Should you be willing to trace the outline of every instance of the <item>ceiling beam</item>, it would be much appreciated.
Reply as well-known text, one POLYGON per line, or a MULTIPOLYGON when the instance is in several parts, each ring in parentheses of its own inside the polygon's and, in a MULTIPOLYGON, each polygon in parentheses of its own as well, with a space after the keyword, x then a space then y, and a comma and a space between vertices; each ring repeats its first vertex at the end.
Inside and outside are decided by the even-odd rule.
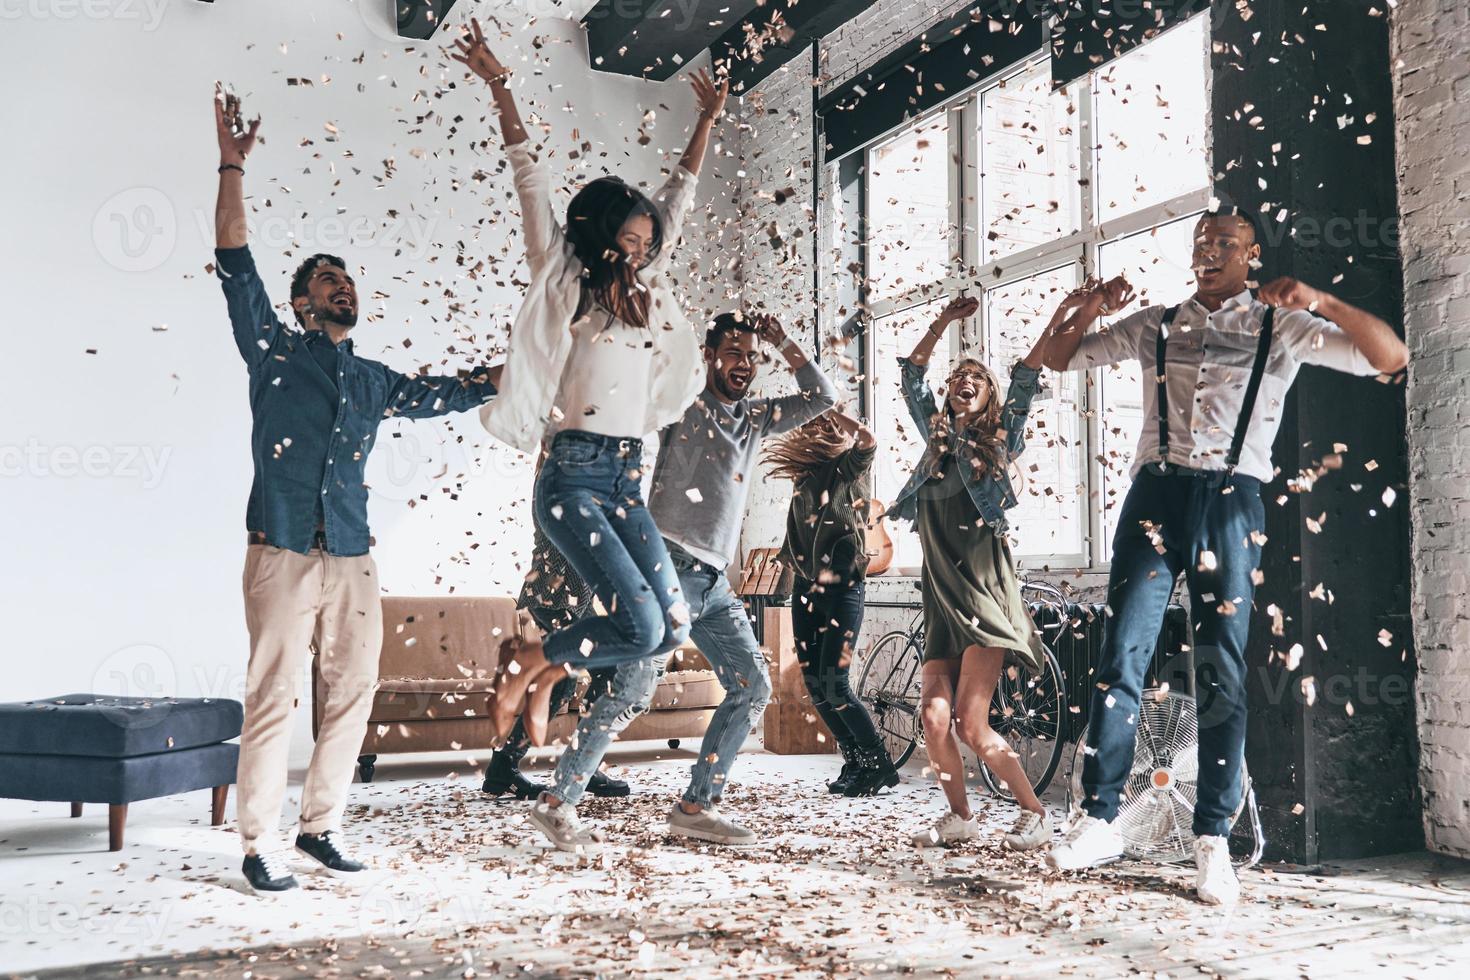
POLYGON ((656 80, 667 80, 722 36, 735 24, 752 13, 763 0, 601 0, 582 18, 588 34, 589 58, 594 69, 656 80))
POLYGON ((759 82, 805 50, 810 44, 832 32, 874 4, 874 0, 768 0, 753 10, 709 47, 715 66, 728 68, 734 93, 745 92, 755 87, 759 82))
MULTIPOLYGON (((393 5, 399 36, 410 39, 425 40, 430 39, 458 0, 386 0, 393 5)), ((376 2, 373 0, 357 0, 361 3, 376 2)), ((375 0, 380 3, 385 0, 375 0)))

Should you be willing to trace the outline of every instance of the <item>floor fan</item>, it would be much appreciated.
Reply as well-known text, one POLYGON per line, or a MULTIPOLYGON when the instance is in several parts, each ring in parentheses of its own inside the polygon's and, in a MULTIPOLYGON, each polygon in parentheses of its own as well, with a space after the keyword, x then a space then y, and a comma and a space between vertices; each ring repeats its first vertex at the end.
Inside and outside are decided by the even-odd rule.
MULTIPOLYGON (((1192 861, 1194 836, 1191 828, 1198 772, 1197 718, 1195 700, 1184 693, 1149 687, 1141 695, 1133 764, 1122 791, 1117 819, 1127 857, 1163 863, 1192 861)), ((1242 796, 1231 819, 1233 833, 1243 829, 1251 837, 1246 855, 1233 859, 1238 867, 1248 867, 1258 862, 1265 843, 1250 777, 1242 762, 1242 796), (1245 829, 1239 826, 1243 812, 1249 818, 1245 829)), ((1073 760, 1069 802, 1074 809, 1083 796, 1081 781, 1087 734, 1085 729, 1079 738, 1073 760)))

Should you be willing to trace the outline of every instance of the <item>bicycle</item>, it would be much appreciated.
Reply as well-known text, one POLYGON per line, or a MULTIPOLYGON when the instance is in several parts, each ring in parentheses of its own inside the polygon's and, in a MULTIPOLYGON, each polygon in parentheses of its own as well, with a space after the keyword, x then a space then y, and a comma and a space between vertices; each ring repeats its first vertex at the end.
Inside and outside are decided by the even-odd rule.
MULTIPOLYGON (((1067 712, 1065 678, 1054 652, 1055 641, 1067 624, 1066 599, 1060 591, 1042 582, 1021 582, 1022 596, 1032 595, 1049 612, 1038 625, 1045 653, 1044 670, 1037 676, 1012 665, 1003 670, 990 706, 990 725, 1010 743, 1038 795, 1045 791, 1057 771, 1064 747, 1067 712)), ((907 629, 894 630, 877 639, 865 657, 856 692, 872 716, 885 746, 896 767, 906 764, 923 738, 920 714, 921 668, 924 647, 923 614, 918 612, 907 629)), ((981 777, 992 793, 1011 800, 1014 795, 981 763, 981 777)))

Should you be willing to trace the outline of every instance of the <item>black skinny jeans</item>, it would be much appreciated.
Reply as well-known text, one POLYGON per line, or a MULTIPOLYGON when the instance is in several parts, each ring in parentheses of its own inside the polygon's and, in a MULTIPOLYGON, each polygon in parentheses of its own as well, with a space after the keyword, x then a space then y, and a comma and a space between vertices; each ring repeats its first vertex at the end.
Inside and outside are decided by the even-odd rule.
POLYGON ((819 584, 797 577, 792 602, 792 622, 797 654, 807 689, 816 710, 835 738, 845 757, 853 758, 856 751, 883 752, 881 740, 866 709, 854 694, 849 684, 852 655, 856 648, 863 618, 865 586, 861 580, 851 584, 819 584))

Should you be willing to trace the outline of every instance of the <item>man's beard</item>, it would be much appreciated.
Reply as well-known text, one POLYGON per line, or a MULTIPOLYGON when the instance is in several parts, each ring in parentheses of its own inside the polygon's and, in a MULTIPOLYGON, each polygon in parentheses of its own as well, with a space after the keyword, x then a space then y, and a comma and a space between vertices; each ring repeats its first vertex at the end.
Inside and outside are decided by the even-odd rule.
POLYGON ((721 396, 731 401, 737 400, 745 395, 748 391, 748 383, 745 389, 737 391, 725 377, 717 373, 715 377, 716 386, 721 396))
POLYGON ((339 309, 330 303, 324 306, 313 306, 311 313, 316 322, 322 324, 330 323, 349 328, 355 327, 358 317, 357 311, 353 309, 339 309))

